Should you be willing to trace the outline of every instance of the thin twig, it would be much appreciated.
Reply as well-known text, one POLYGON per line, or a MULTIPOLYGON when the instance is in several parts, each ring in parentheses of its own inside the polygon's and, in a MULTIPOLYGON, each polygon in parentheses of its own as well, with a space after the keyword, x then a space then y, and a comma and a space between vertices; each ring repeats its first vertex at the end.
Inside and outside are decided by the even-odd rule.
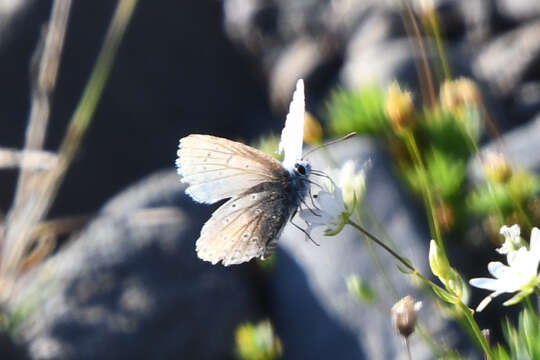
POLYGON ((408 360, 412 360, 412 355, 410 349, 410 345, 409 341, 407 337, 404 337, 404 340, 405 344, 408 357, 408 360))
POLYGON ((410 0, 402 0, 402 5, 407 11, 407 15, 402 15, 405 28, 411 39, 415 37, 421 58, 421 63, 419 64, 415 56, 414 61, 417 68, 418 77, 421 85, 420 88, 423 95, 422 97, 425 105, 431 107, 435 105, 436 101, 434 86, 426 50, 419 27, 416 20, 410 4, 410 0))
POLYGON ((38 170, 48 170, 54 167, 57 161, 57 155, 51 152, 35 150, 25 150, 21 151, 14 149, 4 148, 0 148, 0 169, 14 168, 18 168, 38 170))

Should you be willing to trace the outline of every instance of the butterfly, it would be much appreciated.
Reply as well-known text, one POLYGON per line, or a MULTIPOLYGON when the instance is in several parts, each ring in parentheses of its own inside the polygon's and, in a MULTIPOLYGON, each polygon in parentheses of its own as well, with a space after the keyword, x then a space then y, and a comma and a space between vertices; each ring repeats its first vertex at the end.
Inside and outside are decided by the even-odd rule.
POLYGON ((255 258, 265 259, 275 251, 278 240, 285 225, 294 215, 306 196, 309 188, 310 164, 302 159, 305 104, 303 79, 297 82, 279 144, 279 153, 284 152, 284 158, 282 163, 272 157, 256 149, 243 144, 223 138, 206 135, 193 134, 180 139, 176 162, 177 171, 183 183, 187 183, 186 194, 199 203, 212 204, 224 199, 229 199, 216 210, 202 228, 200 236, 196 242, 196 249, 198 257, 213 264, 220 262, 225 266, 243 263, 255 258))

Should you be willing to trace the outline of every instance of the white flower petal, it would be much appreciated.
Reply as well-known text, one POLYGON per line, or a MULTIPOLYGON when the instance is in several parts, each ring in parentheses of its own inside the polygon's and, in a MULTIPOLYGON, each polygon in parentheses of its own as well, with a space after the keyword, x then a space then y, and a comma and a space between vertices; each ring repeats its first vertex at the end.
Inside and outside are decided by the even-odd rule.
POLYGON ((321 212, 317 212, 313 213, 312 211, 308 210, 301 210, 299 214, 302 219, 308 223, 314 225, 324 225, 326 220, 322 213, 321 212))
POLYGON ((531 233, 530 246, 530 252, 534 254, 538 257, 540 258, 540 231, 538 228, 534 227, 531 233))
POLYGON ((509 266, 507 266, 500 262, 491 262, 489 263, 488 264, 488 270, 490 274, 499 279, 507 276, 511 274, 511 270, 509 266))
POLYGON ((475 311, 478 312, 484 311, 482 310, 492 301, 492 297, 491 296, 487 296, 480 302, 475 311))
POLYGON ((514 238, 519 238, 520 234, 520 227, 516 224, 515 224, 510 227, 503 225, 500 229, 500 234, 504 236, 505 238, 516 239, 514 238))
POLYGON ((476 309, 476 312, 481 312, 492 300, 494 298, 503 293, 501 292, 493 292, 485 298, 480 302, 476 309))
POLYGON ((497 291, 501 290, 501 286, 504 283, 497 279, 487 278, 474 278, 469 280, 469 284, 475 287, 484 289, 488 290, 497 291))

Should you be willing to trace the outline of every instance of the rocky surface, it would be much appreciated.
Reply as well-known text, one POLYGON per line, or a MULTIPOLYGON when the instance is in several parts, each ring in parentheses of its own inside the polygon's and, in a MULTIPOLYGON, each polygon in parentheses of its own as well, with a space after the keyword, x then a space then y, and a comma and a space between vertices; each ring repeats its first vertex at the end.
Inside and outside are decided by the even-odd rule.
POLYGON ((127 190, 110 201, 92 222, 64 248, 21 281, 17 296, 11 305, 13 311, 25 306, 30 310, 15 332, 32 359, 145 359, 156 356, 161 359, 183 358, 200 359, 223 359, 232 358, 235 328, 243 322, 260 320, 262 307, 247 270, 250 266, 230 268, 212 266, 198 259, 194 250, 194 242, 209 211, 208 207, 196 205, 185 195, 175 172, 168 171, 156 174, 127 190))

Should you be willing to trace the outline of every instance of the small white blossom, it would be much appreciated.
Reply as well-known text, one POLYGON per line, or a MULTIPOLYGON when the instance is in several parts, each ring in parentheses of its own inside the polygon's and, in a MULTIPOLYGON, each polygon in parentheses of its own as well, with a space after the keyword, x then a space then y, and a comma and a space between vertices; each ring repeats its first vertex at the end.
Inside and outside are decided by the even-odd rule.
POLYGON ((315 201, 317 205, 315 209, 304 209, 300 211, 300 217, 304 219, 308 225, 308 233, 314 228, 320 226, 326 226, 325 235, 330 236, 335 235, 341 231, 355 210, 359 200, 362 198, 365 191, 365 173, 363 169, 356 172, 356 167, 354 162, 350 160, 345 162, 340 169, 328 171, 330 177, 336 179, 338 183, 328 180, 323 183, 323 188, 317 195, 315 201))
POLYGON ((316 197, 317 209, 304 209, 300 211, 300 217, 304 219, 308 225, 307 231, 309 232, 314 228, 320 226, 326 226, 325 233, 326 236, 330 236, 335 235, 340 232, 348 221, 348 220, 353 211, 348 210, 343 198, 341 188, 334 188, 332 192, 326 191, 320 191, 316 197))
POLYGON ((502 226, 500 230, 500 234, 504 236, 505 240, 502 246, 495 250, 501 254, 508 254, 521 248, 524 244, 521 239, 520 234, 520 230, 519 225, 515 224, 510 227, 506 226, 507 225, 502 226))
MULTIPOLYGON (((476 287, 493 291, 490 295, 485 298, 477 307, 477 311, 482 311, 491 301, 495 297, 503 293, 519 293, 504 303, 505 307, 519 302, 524 298, 534 292, 535 287, 539 285, 540 279, 538 275, 538 265, 540 261, 540 231, 537 227, 532 230, 529 250, 525 245, 516 250, 507 252, 507 259, 508 265, 498 262, 490 262, 488 265, 488 271, 495 278, 476 278, 469 280, 471 285, 476 287)), ((519 237, 519 227, 516 225, 510 228, 506 227, 501 228, 501 232, 508 239, 514 237, 517 233, 519 237)))
POLYGON ((342 191, 343 199, 348 208, 352 209, 362 198, 366 188, 365 171, 361 170, 356 172, 356 166, 355 161, 349 160, 344 163, 339 172, 338 179, 338 185, 342 191))

